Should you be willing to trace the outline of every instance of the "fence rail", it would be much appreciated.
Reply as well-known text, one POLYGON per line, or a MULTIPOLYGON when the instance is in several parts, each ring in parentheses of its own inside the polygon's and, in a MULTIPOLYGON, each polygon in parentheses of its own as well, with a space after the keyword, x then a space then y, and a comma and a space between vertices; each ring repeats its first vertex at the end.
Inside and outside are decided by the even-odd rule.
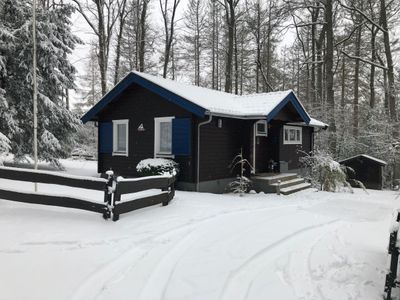
POLYGON ((400 213, 398 210, 396 217, 396 223, 394 229, 391 231, 390 236, 388 251, 390 258, 390 265, 389 272, 386 276, 385 285, 384 291, 386 295, 386 300, 392 300, 392 289, 399 286, 399 280, 398 282, 397 277, 399 258, 400 250, 397 243, 400 218, 400 213))
POLYGON ((0 178, 13 180, 33 182, 48 184, 53 184, 67 186, 71 187, 80 188, 103 191, 107 182, 107 179, 90 177, 66 175, 62 174, 58 174, 50 171, 44 171, 27 169, 7 167, 0 167, 0 178))
POLYGON ((158 177, 151 176, 137 179, 118 181, 115 190, 114 197, 113 220, 115 221, 119 219, 120 214, 126 213, 135 210, 162 203, 163 206, 168 205, 175 195, 174 185, 175 177, 164 177, 166 176, 158 177), (161 189, 162 193, 128 201, 120 202, 122 194, 130 194, 151 189, 161 189))
POLYGON ((155 176, 143 178, 118 180, 111 171, 107 173, 109 179, 67 175, 46 171, 6 167, 0 167, 0 178, 4 179, 56 185, 100 191, 104 191, 104 203, 93 202, 86 200, 67 196, 51 195, 40 192, 26 192, 0 188, 0 199, 19 202, 80 209, 99 213, 103 214, 104 220, 113 216, 113 221, 117 221, 120 215, 134 210, 157 204, 167 205, 175 195, 174 187, 175 177, 155 176), (144 191, 150 189, 162 189, 160 194, 144 197, 128 201, 121 201, 121 195, 128 194, 144 191))

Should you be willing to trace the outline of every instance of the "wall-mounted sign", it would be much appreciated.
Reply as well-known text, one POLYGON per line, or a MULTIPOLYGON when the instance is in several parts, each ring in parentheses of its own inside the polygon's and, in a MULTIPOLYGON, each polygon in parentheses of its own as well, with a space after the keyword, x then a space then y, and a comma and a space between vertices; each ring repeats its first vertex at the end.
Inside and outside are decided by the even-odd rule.
POLYGON ((141 132, 144 131, 145 131, 145 129, 143 123, 142 123, 138 126, 137 130, 141 132))

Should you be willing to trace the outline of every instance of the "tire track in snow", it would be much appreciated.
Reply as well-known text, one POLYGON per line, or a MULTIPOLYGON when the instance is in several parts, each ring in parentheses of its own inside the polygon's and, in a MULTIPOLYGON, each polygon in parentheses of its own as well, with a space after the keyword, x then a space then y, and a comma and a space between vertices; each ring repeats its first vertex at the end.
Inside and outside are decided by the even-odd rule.
MULTIPOLYGON (((321 275, 315 274, 315 271, 312 269, 311 258, 317 243, 318 245, 325 236, 326 231, 324 234, 320 234, 305 250, 304 247, 301 251, 297 251, 291 254, 291 259, 288 265, 289 273, 288 277, 289 277, 288 281, 295 293, 299 298, 304 298, 312 300, 325 300, 326 298, 323 294, 319 285, 315 282, 323 278, 321 275), (290 277, 297 278, 301 278, 302 279, 301 283, 297 283, 296 280, 290 277), (295 263, 291 263, 293 260, 295 263)), ((338 226, 336 223, 335 230, 336 230, 338 226)))
MULTIPOLYGON (((230 217, 236 214, 230 213, 232 214, 226 214, 214 219, 203 222, 199 225, 204 228, 196 228, 196 232, 193 231, 176 244, 173 248, 169 250, 159 263, 155 267, 146 285, 142 291, 139 299, 146 300, 165 299, 167 290, 177 266, 184 255, 193 245, 197 241, 203 236, 207 235, 209 231, 216 227, 215 223, 220 221, 224 218, 230 217), (207 229, 203 226, 207 224, 207 229)), ((234 231, 231 235, 231 237, 236 236, 241 236, 245 233, 262 224, 265 224, 266 220, 262 218, 262 221, 254 223, 244 228, 234 231)), ((257 209, 256 211, 250 210, 241 211, 240 214, 249 213, 254 213, 279 209, 298 208, 298 205, 289 205, 287 206, 282 206, 273 208, 257 209)), ((281 217, 279 214, 268 218, 268 222, 281 217)), ((229 236, 224 235, 224 240, 229 239, 229 236)), ((198 223, 195 227, 199 227, 198 223)), ((297 212, 293 212, 294 215, 297 212)))
MULTIPOLYGON (((235 215, 265 211, 284 209, 292 207, 298 208, 301 206, 297 204, 293 204, 291 205, 287 205, 272 207, 239 210, 231 212, 225 212, 221 214, 216 214, 197 220, 192 220, 188 222, 163 231, 163 232, 157 235, 148 237, 138 241, 134 241, 131 246, 116 258, 104 264, 91 273, 87 279, 82 283, 70 298, 72 300, 79 300, 98 299, 104 291, 120 281, 135 267, 138 262, 150 253, 153 249, 146 250, 138 248, 140 244, 161 239, 182 232, 189 230, 191 227, 195 227, 214 220, 235 215)), ((188 240, 189 237, 185 237, 182 243, 188 240)), ((160 282, 155 283, 159 289, 160 286, 160 282)), ((166 288, 162 288, 165 294, 166 288)), ((171 249, 171 251, 178 251, 175 249, 171 249)), ((150 224, 147 228, 152 228, 150 224)), ((160 300, 164 296, 160 295, 160 300)))
POLYGON ((339 221, 339 218, 328 222, 325 222, 304 227, 283 237, 278 240, 259 250, 245 261, 238 267, 230 272, 218 299, 224 300, 243 299, 247 299, 249 295, 253 281, 263 269, 263 262, 268 261, 268 257, 264 258, 272 250, 274 250, 287 243, 298 236, 320 228, 326 226, 333 224, 339 221))

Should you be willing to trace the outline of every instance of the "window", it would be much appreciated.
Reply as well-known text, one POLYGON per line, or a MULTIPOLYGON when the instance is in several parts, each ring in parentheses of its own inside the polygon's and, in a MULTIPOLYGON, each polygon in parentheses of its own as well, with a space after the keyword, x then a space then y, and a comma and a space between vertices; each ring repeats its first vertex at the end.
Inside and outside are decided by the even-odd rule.
POLYGON ((175 117, 163 117, 161 118, 155 118, 155 157, 168 157, 172 156, 172 121, 175 117))
POLYGON ((257 121, 255 125, 256 129, 256 136, 266 136, 268 135, 267 122, 264 120, 259 120, 261 121, 257 121))
POLYGON ((113 155, 129 156, 128 155, 128 126, 129 120, 113 120, 113 155))
POLYGON ((284 134, 283 132, 284 138, 284 144, 302 144, 302 129, 301 127, 289 126, 284 126, 284 134))

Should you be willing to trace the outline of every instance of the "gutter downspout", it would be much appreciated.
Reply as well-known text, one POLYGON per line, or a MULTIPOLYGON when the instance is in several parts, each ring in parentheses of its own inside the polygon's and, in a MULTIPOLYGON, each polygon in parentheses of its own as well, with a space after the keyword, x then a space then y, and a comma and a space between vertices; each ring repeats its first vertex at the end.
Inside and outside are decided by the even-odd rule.
POLYGON ((210 112, 209 117, 209 119, 203 122, 201 122, 198 124, 197 133, 197 168, 196 185, 196 191, 199 192, 200 174, 200 130, 201 126, 211 123, 213 115, 210 112))

